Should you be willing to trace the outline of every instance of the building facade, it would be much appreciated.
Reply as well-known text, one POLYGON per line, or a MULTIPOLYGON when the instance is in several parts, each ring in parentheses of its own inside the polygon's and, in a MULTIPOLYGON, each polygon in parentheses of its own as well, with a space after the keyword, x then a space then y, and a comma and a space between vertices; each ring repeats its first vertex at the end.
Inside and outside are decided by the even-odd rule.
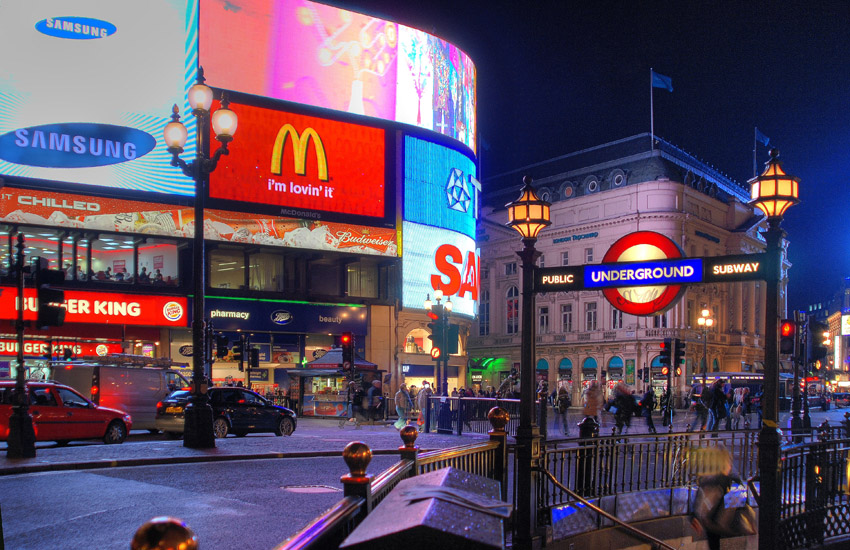
MULTIPOLYGON (((485 385, 499 386, 512 369, 519 366, 520 322, 520 241, 514 230, 506 227, 507 215, 503 205, 516 198, 524 173, 533 176, 538 196, 551 202, 551 225, 542 231, 535 246, 541 254, 537 266, 546 267, 600 263, 607 250, 622 236, 638 231, 654 231, 674 240, 688 258, 763 252, 762 220, 748 204, 748 189, 676 147, 657 138, 654 146, 646 133, 557 158, 483 183, 485 189, 504 189, 502 193, 487 193, 479 233, 482 289, 478 321, 470 338, 470 376, 479 376, 485 385)), ((705 364, 708 372, 762 371, 765 287, 760 281, 686 286, 678 300, 665 313, 645 317, 626 314, 611 305, 600 291, 557 292, 537 295, 535 307, 537 379, 547 381, 550 388, 565 385, 577 403, 582 389, 595 379, 610 387, 620 379, 640 392, 650 384, 659 391, 668 383, 659 363, 660 345, 665 338, 678 338, 687 342, 684 374, 673 379, 674 394, 681 396, 705 364), (715 323, 706 331, 696 321, 706 308, 715 323)), ((784 260, 780 312, 785 310, 787 271, 790 265, 784 260)))

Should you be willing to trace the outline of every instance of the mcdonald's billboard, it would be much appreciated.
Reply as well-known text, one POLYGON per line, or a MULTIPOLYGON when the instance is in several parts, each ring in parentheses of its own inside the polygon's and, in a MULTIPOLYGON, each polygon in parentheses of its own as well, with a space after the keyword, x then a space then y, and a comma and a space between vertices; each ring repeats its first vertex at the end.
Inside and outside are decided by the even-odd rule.
POLYGON ((240 119, 236 137, 230 144, 230 155, 222 157, 216 170, 211 174, 209 190, 210 206, 217 206, 228 210, 241 209, 290 217, 326 221, 350 221, 366 225, 392 225, 394 218, 394 196, 386 187, 386 137, 383 129, 289 112, 231 101, 231 107, 240 119), (247 204, 236 208, 233 201, 247 204))

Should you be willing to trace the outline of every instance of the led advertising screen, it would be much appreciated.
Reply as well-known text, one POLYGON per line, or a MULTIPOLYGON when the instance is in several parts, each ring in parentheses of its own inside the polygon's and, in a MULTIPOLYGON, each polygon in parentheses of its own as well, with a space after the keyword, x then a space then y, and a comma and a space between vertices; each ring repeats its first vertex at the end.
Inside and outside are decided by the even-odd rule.
POLYGON ((446 297, 450 297, 453 305, 453 313, 473 317, 477 312, 477 304, 480 286, 479 276, 480 268, 480 254, 472 238, 458 233, 425 225, 403 221, 403 307, 422 310, 426 295, 433 297, 435 288, 440 288, 446 297))
MULTIPOLYGON (((0 193, 0 221, 15 224, 27 224, 76 229, 86 229, 157 236, 190 238, 194 237, 194 209, 190 207, 11 187, 4 187, 0 193)), ((397 257, 397 234, 394 228, 378 228, 346 223, 320 222, 292 218, 206 209, 205 239, 209 240, 267 245, 397 257)))
POLYGON ((200 60, 212 82, 221 88, 415 125, 456 139, 476 151, 476 96, 475 67, 466 54, 447 42, 424 32, 374 17, 304 0, 243 0, 235 1, 201 0, 200 25, 200 60))
POLYGON ((453 149, 406 135, 404 142, 404 219, 410 221, 456 231, 474 238, 479 207, 481 186, 476 177, 476 165, 469 157, 453 149))
POLYGON ((231 209, 232 201, 277 207, 280 214, 321 220, 321 215, 310 214, 325 212, 383 220, 388 215, 385 194, 385 131, 381 129, 254 106, 230 103, 239 118, 239 138, 231 142, 229 155, 222 158, 217 168, 210 176, 209 195, 211 199, 223 199, 231 209))
MULTIPOLYGON (((171 158, 162 139, 163 127, 170 121, 171 107, 177 103, 186 112, 185 93, 194 77, 197 60, 196 0, 116 0, 108 2, 73 0, 0 2, 0 90, 0 175, 133 190, 189 195, 194 194, 193 182, 169 164, 171 158)), ((187 149, 194 149, 194 117, 185 117, 190 138, 187 149)))

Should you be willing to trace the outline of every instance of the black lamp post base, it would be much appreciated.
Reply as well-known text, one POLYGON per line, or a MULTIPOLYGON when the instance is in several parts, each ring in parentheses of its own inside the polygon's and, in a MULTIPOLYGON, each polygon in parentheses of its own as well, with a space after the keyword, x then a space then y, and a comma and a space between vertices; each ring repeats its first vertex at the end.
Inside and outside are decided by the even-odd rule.
POLYGON ((9 435, 7 441, 7 458, 32 458, 36 457, 35 441, 35 436, 32 417, 27 410, 15 406, 13 412, 9 419, 9 435))
POLYGON ((199 449, 215 448, 215 437, 213 429, 213 411, 206 399, 195 401, 195 397, 193 396, 186 408, 184 414, 185 421, 184 428, 184 447, 199 449))

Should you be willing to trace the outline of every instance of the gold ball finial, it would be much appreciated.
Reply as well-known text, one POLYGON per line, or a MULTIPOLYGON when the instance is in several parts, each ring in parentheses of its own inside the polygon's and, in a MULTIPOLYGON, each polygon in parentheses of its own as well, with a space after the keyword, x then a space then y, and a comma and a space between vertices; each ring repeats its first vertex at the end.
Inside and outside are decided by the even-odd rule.
POLYGON ((141 526, 135 533, 131 543, 131 550, 198 550, 198 541, 196 535, 183 521, 177 518, 163 516, 154 518, 141 526))
POLYGON ((508 411, 500 407, 492 407, 488 413, 488 418, 494 431, 499 432, 503 431, 510 419, 508 411))
POLYGON ((353 441, 348 444, 343 451, 343 457, 349 469, 351 477, 357 478, 361 478, 365 476, 367 468, 372 458, 372 452, 368 445, 359 441, 353 441))
POLYGON ((405 425, 400 431, 400 436, 404 444, 405 448, 411 449, 415 447, 415 442, 418 436, 418 430, 414 426, 410 425, 405 425))

